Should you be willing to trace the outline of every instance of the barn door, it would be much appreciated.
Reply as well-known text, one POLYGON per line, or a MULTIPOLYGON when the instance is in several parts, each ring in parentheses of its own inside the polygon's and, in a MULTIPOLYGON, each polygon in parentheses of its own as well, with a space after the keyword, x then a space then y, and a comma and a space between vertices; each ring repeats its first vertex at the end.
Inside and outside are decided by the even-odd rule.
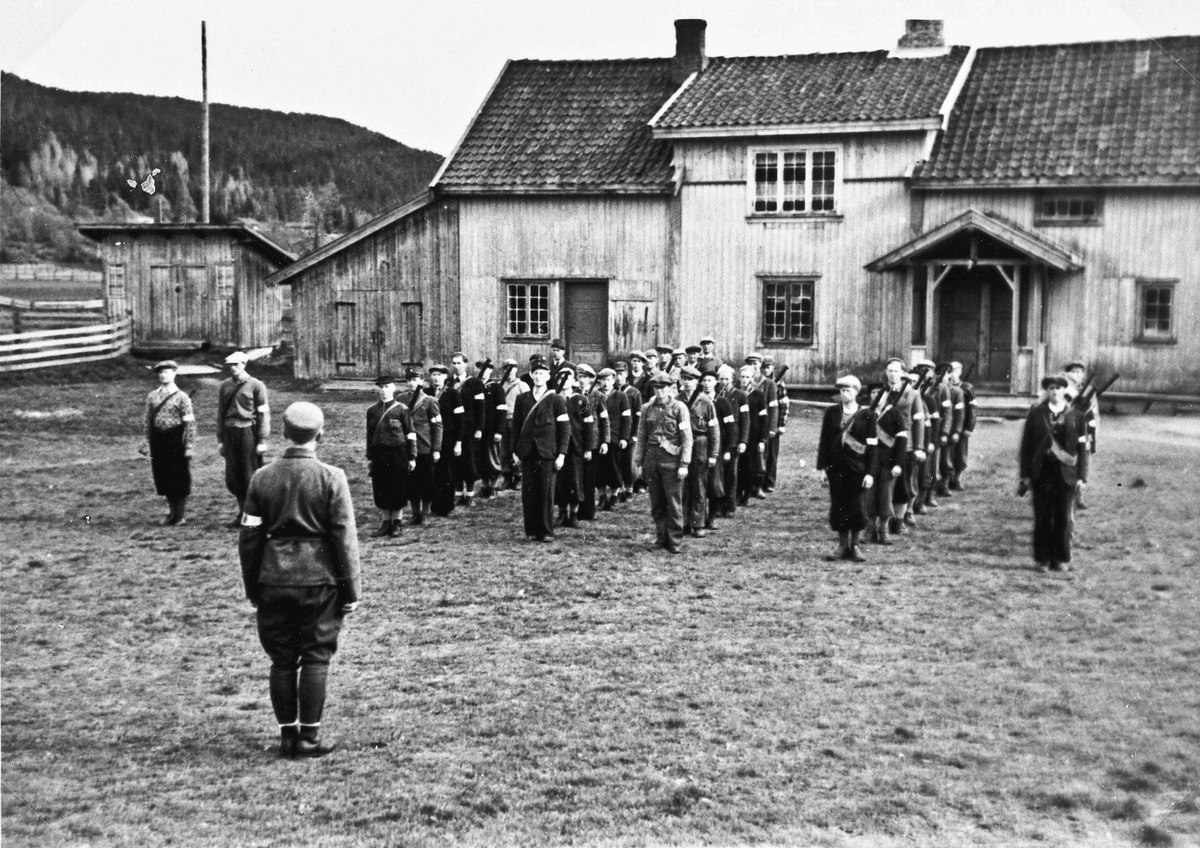
POLYGON ((386 355, 389 335, 385 305, 385 293, 372 290, 344 290, 338 293, 335 303, 335 370, 338 376, 366 378, 375 376, 390 366, 386 355))
POLYGON ((175 316, 178 310, 177 304, 180 299, 173 278, 172 267, 168 265, 157 265, 150 268, 149 316, 146 322, 144 337, 149 340, 159 340, 177 338, 175 316))
POLYGON ((598 364, 606 362, 608 351, 608 282, 578 282, 568 281, 563 284, 563 326, 568 358, 578 363, 598 364))

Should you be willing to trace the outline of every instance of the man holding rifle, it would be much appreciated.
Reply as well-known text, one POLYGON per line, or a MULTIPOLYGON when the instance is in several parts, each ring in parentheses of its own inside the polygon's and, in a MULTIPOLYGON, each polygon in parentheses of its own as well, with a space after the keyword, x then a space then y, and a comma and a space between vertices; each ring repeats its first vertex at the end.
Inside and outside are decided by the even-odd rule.
MULTIPOLYGON (((1099 419, 1099 407, 1097 394, 1093 393, 1088 399, 1083 401, 1082 397, 1089 387, 1092 380, 1085 378, 1086 370, 1085 364, 1079 361, 1075 361, 1067 364, 1064 369, 1070 384, 1067 391, 1068 400, 1074 404, 1084 403, 1086 407, 1080 411, 1084 413, 1087 424, 1089 441, 1088 446, 1090 454, 1094 455, 1096 450, 1096 437, 1099 419)), ((1082 498, 1082 492, 1078 492, 1076 500, 1076 509, 1088 509, 1082 498)))

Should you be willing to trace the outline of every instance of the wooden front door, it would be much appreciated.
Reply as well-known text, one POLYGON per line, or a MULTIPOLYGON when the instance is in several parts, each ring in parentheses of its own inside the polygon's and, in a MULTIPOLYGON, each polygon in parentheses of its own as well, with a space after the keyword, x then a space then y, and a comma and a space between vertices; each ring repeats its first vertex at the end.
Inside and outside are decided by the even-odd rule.
POLYGON ((367 290, 342 290, 336 294, 334 323, 335 373, 340 377, 372 378, 383 372, 401 373, 405 366, 422 364, 426 356, 423 327, 423 303, 415 301, 400 301, 398 293, 391 291, 367 290))
POLYGON ((596 282, 564 282, 563 287, 563 326, 568 358, 577 363, 606 364, 608 351, 608 285, 606 281, 596 282))
POLYGON ((205 339, 204 307, 208 292, 206 267, 202 265, 158 265, 150 267, 150 284, 149 313, 144 338, 151 340, 205 339))
POLYGON ((1008 389, 1012 365, 1012 299, 1010 287, 993 267, 977 266, 971 270, 954 268, 938 288, 938 361, 962 361, 965 370, 976 365, 971 381, 977 384, 996 384, 1008 389))

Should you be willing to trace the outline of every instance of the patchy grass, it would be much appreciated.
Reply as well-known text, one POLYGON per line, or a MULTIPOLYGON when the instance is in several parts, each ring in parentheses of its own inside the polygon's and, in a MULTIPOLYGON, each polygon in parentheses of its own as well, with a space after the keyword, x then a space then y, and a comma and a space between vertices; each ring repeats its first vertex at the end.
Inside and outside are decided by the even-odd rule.
MULTIPOLYGON (((324 761, 280 762, 252 611, 242 598, 233 532, 218 527, 231 510, 212 436, 216 383, 195 395, 201 430, 191 524, 171 531, 152 525, 164 505, 150 493, 148 463, 138 455, 144 378, 0 388, 0 520, 4 836, 10 845, 411 845, 648 844, 981 845, 1197 844, 1199 598, 1200 524, 1194 502, 1200 437, 1150 438, 1160 419, 1111 419, 1078 533, 1078 569, 1067 575, 1038 575, 1028 569, 1029 504, 1012 496, 1017 425, 980 425, 966 492, 946 502, 886 554, 871 547, 867 564, 827 563, 826 500, 812 473, 817 417, 802 413, 787 435, 781 487, 672 559, 653 553, 645 497, 545 546, 525 543, 512 494, 381 542, 365 537, 375 523, 360 443, 365 397, 321 395, 329 426, 322 457, 346 468, 360 511, 366 590, 364 605, 349 621, 333 671, 326 732, 343 746, 324 761), (82 408, 81 418, 17 418, 9 410, 82 408)), ((301 395, 277 381, 276 412, 301 395)))

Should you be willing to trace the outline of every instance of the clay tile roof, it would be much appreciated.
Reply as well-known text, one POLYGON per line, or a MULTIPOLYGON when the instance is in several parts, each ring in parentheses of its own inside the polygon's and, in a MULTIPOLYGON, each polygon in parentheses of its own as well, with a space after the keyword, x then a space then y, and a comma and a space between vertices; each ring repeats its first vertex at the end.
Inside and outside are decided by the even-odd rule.
POLYGON ((974 184, 1003 185, 1025 184, 1086 185, 1200 182, 1200 36, 1180 36, 1153 40, 1103 42, 980 49, 948 123, 931 156, 916 176, 915 185, 974 184))
POLYGON ((687 87, 656 122, 656 129, 667 131, 694 128, 720 128, 827 123, 895 121, 938 117, 940 109, 967 54, 967 47, 955 46, 947 55, 923 58, 889 58, 887 51, 757 57, 713 58, 706 69, 687 87))
POLYGON ((435 190, 447 192, 530 191, 567 192, 609 191, 662 192, 670 187, 672 174, 670 145, 653 139, 648 122, 676 89, 669 81, 669 59, 582 61, 513 61, 507 66, 435 185, 435 190))

